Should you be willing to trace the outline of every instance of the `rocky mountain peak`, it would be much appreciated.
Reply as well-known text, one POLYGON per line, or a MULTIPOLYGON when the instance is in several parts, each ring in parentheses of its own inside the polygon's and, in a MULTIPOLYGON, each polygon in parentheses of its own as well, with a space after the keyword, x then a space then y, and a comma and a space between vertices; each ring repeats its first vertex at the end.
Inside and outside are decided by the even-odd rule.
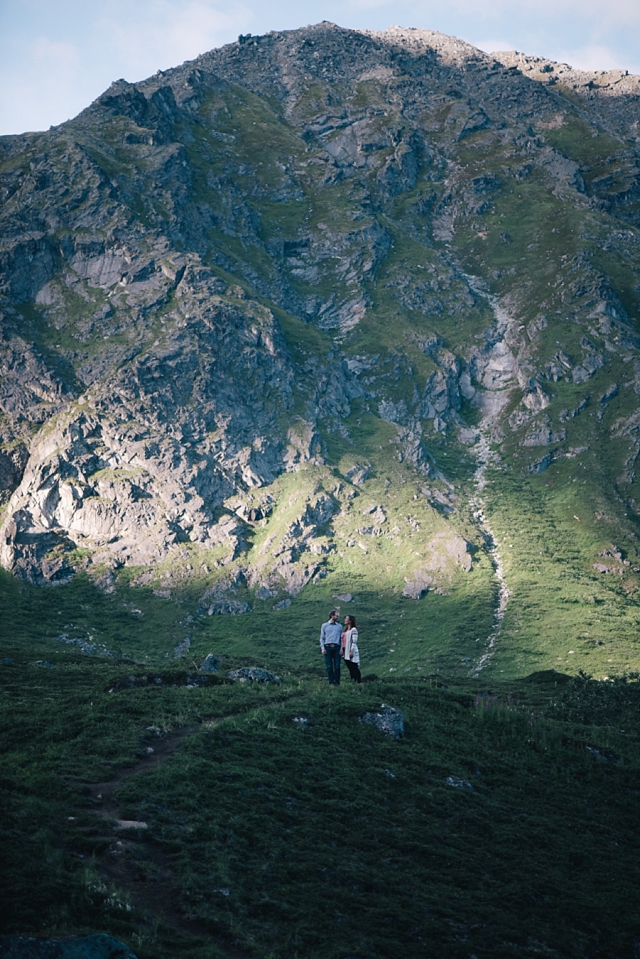
MULTIPOLYGON (((490 55, 438 32, 394 27, 382 32, 347 30, 326 22, 299 30, 249 36, 137 84, 119 80, 77 117, 45 133, 2 138, 0 465, 4 510, 0 559, 7 569, 35 583, 67 580, 79 570, 112 575, 131 565, 154 571, 188 556, 215 579, 230 569, 242 575, 248 593, 294 596, 348 563, 371 581, 418 582, 413 554, 431 555, 445 526, 478 548, 491 540, 486 504, 508 474, 514 504, 523 485, 563 471, 565 460, 611 449, 612 474, 588 474, 593 503, 615 487, 615 523, 634 534, 638 348, 640 188, 640 79, 620 73, 587 73, 515 52, 490 55), (364 490, 386 521, 365 522, 353 503, 364 490), (391 497, 404 487, 414 490, 419 517, 391 497)), ((427 587, 445 592, 469 571, 465 563, 449 564, 432 560, 427 587)))

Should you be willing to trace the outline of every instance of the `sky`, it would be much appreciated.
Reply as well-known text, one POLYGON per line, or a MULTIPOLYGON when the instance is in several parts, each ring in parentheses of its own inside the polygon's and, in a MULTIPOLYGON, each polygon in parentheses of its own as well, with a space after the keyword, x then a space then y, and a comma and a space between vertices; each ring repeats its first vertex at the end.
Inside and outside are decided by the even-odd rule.
POLYGON ((640 75, 640 0, 501 0, 269 0, 0 0, 0 135, 46 129, 76 115, 116 79, 138 81, 216 47, 234 41, 240 33, 262 34, 328 20, 345 27, 380 30, 393 25, 431 29, 463 39, 488 52, 513 49, 567 63, 580 69, 624 69, 640 75))

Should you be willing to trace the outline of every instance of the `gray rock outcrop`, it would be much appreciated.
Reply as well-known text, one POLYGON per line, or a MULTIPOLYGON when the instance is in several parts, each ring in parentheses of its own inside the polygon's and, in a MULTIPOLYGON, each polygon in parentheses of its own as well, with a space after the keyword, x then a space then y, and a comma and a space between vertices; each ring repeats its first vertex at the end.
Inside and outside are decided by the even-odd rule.
POLYGON ((201 672, 210 672, 214 673, 219 671, 219 661, 217 656, 213 653, 209 653, 205 658, 199 668, 201 672))
POLYGON ((277 676, 264 668, 258 667, 242 667, 237 669, 228 671, 227 676, 234 681, 242 683, 254 683, 281 684, 281 679, 277 676))
POLYGON ((372 726, 384 734, 400 740, 404 735, 404 717, 402 711, 383 703, 379 711, 365 713, 359 721, 372 726))

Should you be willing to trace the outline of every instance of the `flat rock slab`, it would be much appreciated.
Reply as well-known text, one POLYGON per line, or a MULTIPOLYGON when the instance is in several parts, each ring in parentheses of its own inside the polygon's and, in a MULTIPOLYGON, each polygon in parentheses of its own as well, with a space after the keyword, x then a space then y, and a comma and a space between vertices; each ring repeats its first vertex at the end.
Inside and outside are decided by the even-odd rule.
POLYGON ((238 682, 251 683, 255 682, 281 684, 280 678, 265 669, 258 667, 243 667, 227 672, 229 678, 238 682))
POLYGON ((136 959, 135 954, 124 944, 107 935, 99 934, 90 936, 59 939, 43 939, 16 937, 0 937, 0 959, 136 959))
POLYGON ((398 740, 404 736, 404 719, 402 711, 398 710, 393 707, 382 704, 381 709, 375 712, 368 712, 361 716, 359 721, 373 726, 381 732, 398 740))

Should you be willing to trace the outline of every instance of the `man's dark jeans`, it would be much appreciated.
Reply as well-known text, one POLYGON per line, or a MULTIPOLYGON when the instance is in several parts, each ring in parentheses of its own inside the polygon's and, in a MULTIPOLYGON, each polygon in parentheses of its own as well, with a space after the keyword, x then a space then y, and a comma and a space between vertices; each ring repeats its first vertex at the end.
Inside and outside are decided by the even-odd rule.
POLYGON ((340 685, 340 645, 325 645, 325 662, 330 685, 340 685))

